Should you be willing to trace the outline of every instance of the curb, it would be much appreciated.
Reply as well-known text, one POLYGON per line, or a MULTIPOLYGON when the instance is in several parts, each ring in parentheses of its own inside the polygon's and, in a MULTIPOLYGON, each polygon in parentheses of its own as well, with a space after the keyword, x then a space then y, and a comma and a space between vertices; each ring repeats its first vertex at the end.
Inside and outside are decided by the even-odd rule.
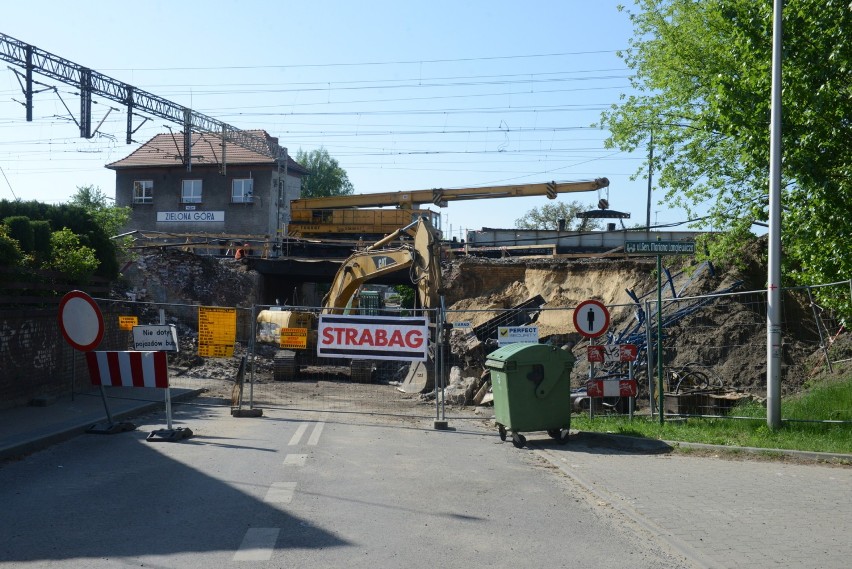
MULTIPOLYGON (((52 445, 75 437, 84 433, 92 424, 97 422, 98 418, 81 420, 72 426, 65 427, 45 435, 35 437, 10 444, 0 449, 0 460, 13 459, 45 448, 52 445)), ((165 401, 140 401, 140 405, 120 411, 116 411, 112 415, 114 420, 126 419, 160 409, 165 409, 165 401)), ((203 392, 203 389, 194 389, 172 396, 172 403, 182 401, 196 397, 203 392)))

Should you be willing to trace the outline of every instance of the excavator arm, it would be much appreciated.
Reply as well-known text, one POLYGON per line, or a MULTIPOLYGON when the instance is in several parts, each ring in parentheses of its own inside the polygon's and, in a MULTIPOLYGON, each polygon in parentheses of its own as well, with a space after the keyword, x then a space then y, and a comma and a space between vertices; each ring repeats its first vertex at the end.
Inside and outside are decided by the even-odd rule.
POLYGON ((340 313, 349 306, 353 297, 360 287, 367 282, 393 272, 410 269, 412 274, 412 282, 417 290, 421 306, 427 308, 435 306, 440 292, 440 276, 439 239, 438 233, 425 218, 421 218, 377 242, 363 251, 354 253, 341 266, 336 273, 329 291, 323 301, 323 307, 334 313, 340 313), (413 238, 411 243, 405 243, 401 248, 383 249, 384 245, 398 239, 403 233, 413 238))

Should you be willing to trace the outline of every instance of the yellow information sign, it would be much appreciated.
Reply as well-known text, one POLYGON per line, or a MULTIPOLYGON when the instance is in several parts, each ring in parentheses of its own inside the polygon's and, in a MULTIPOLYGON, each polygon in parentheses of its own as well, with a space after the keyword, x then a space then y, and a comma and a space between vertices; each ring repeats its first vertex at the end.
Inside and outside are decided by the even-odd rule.
POLYGON ((118 316, 119 330, 132 331, 133 327, 138 325, 138 316, 118 316))
POLYGON ((198 356, 205 357, 228 358, 233 356, 236 337, 236 309, 232 308, 206 307, 199 307, 198 316, 198 356))
POLYGON ((308 330, 305 328, 280 328, 280 335, 279 346, 283 349, 306 349, 307 345, 307 334, 308 330))

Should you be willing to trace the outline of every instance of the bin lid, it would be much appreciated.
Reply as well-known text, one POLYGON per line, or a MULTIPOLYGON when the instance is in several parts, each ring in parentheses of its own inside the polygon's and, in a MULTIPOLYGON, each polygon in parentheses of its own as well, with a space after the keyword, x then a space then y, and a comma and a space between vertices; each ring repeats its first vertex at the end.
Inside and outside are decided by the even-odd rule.
POLYGON ((575 361, 572 353, 552 345, 533 343, 514 343, 503 347, 489 354, 485 363, 486 369, 504 369, 509 361, 513 361, 517 364, 532 363, 544 363, 545 360, 556 359, 562 362, 575 361))

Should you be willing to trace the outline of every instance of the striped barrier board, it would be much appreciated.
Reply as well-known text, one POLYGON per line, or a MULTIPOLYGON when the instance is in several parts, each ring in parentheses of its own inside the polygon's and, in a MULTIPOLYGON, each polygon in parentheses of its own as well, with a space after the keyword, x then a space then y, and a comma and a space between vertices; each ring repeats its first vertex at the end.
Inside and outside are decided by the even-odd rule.
POLYGON ((636 380, 632 379, 594 379, 586 382, 587 397, 635 397, 638 392, 638 385, 636 380))
POLYGON ((167 359, 166 352, 158 351, 90 351, 85 354, 92 384, 98 386, 169 388, 168 380, 167 359))

